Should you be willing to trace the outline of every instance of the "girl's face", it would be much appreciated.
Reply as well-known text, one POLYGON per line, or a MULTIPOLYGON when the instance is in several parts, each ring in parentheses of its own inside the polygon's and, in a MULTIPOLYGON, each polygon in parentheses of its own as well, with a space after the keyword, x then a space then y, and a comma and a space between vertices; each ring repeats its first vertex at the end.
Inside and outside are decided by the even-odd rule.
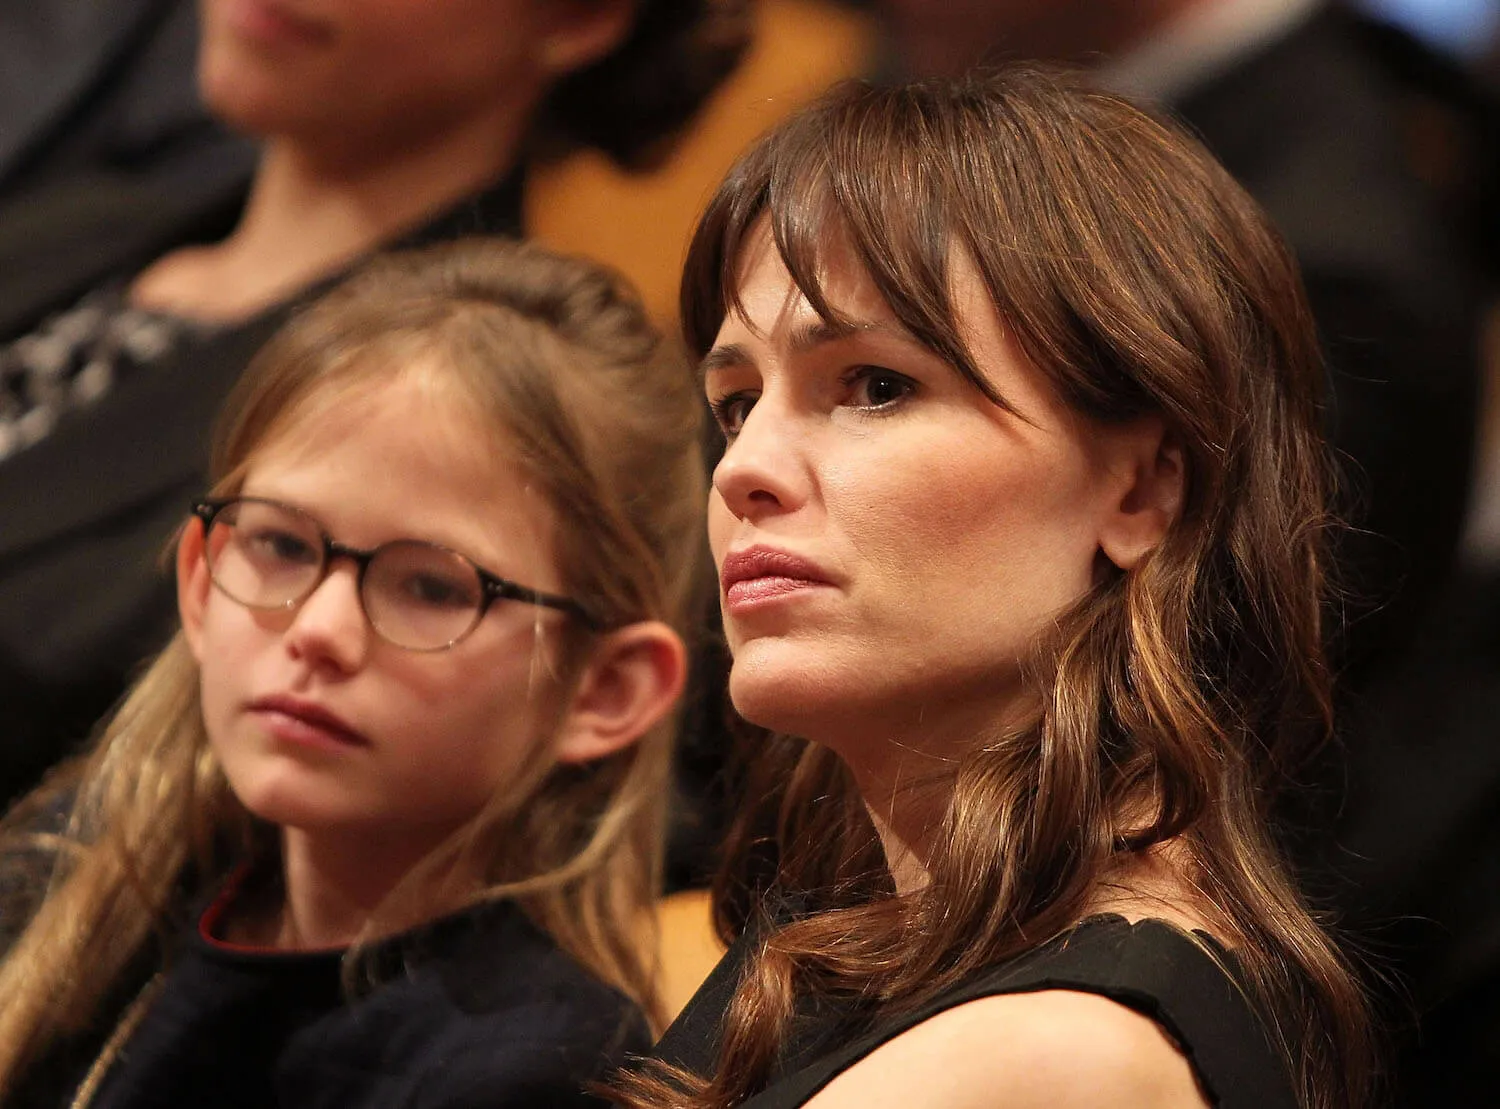
MULTIPOLYGON (((235 793, 252 814, 303 831, 377 829, 435 841, 477 813, 506 783, 551 725, 562 696, 552 675, 553 644, 566 615, 504 600, 494 602, 472 632, 449 649, 421 654, 381 640, 361 609, 354 562, 336 558, 316 591, 291 610, 254 610, 238 603, 211 585, 195 523, 179 558, 184 629, 201 669, 202 706, 209 739, 235 793)), ((552 554, 552 515, 492 431, 465 414, 462 401, 419 372, 408 371, 332 403, 319 404, 253 455, 241 494, 281 501, 309 513, 335 541, 366 550, 403 537, 426 540, 457 550, 488 571, 538 590, 563 592, 552 554)))
POLYGON ((551 0, 200 0, 202 33, 198 74, 205 99, 228 123, 259 136, 290 135, 317 141, 325 151, 399 148, 441 136, 466 123, 497 130, 496 112, 508 119, 514 105, 528 106, 553 77, 556 35, 591 30, 594 10, 620 6, 559 4, 551 0))
POLYGON ((841 747, 875 731, 933 738, 949 723, 967 738, 996 719, 1019 694, 1019 664, 1050 619, 1091 587, 1117 515, 1136 443, 1129 434, 1092 427, 1070 412, 1010 342, 968 259, 955 257, 955 299, 968 342, 981 369, 1016 411, 999 408, 902 328, 846 251, 830 250, 824 267, 829 301, 856 323, 847 334, 828 328, 802 297, 764 233, 747 248, 738 279, 745 312, 727 317, 704 364, 705 388, 730 441, 714 476, 709 508, 711 547, 721 575, 721 604, 733 660, 730 695, 738 709, 753 722, 841 747))

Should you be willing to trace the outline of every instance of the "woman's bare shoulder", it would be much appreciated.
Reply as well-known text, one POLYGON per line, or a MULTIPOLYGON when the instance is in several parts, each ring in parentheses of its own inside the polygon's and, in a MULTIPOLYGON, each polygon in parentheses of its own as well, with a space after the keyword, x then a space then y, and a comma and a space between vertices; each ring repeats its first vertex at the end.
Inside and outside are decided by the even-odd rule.
POLYGON ((810 1109, 923 1105, 951 1109, 1084 1109, 1206 1109, 1207 1104, 1186 1058, 1156 1023, 1135 1011, 1099 995, 1064 989, 985 997, 948 1009, 900 1034, 839 1075, 807 1104, 810 1109))

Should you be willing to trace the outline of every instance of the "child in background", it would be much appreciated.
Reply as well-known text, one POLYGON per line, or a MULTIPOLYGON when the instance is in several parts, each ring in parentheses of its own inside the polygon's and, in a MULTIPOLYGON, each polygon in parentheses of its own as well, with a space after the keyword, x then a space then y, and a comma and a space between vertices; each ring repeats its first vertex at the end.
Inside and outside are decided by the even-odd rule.
POLYGON ((694 378, 614 278, 590 266, 517 244, 478 240, 382 259, 291 323, 260 355, 235 394, 215 445, 214 484, 180 534, 176 567, 182 631, 143 676, 87 756, 63 769, 5 819, 2 927, 23 924, 0 965, 0 1101, 7 1105, 587 1105, 583 1085, 646 1044, 654 994, 642 931, 659 878, 674 704, 684 681, 683 622, 701 539, 703 477, 694 378))

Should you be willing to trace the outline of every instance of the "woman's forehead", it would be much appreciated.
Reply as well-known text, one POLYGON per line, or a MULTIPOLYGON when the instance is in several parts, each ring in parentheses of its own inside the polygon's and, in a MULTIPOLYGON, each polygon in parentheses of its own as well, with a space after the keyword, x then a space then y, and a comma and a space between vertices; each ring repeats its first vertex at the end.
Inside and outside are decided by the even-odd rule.
POLYGON ((1004 314, 977 257, 964 236, 949 233, 933 257, 895 259, 895 265, 882 266, 882 277, 904 312, 886 294, 846 224, 834 221, 823 236, 784 253, 774 238, 768 220, 762 219, 743 240, 732 270, 733 281, 723 292, 725 314, 734 313, 753 283, 784 282, 791 298, 803 298, 822 322, 835 327, 855 327, 867 323, 901 327, 900 317, 918 315, 926 322, 965 329, 964 316, 1004 314))
POLYGON ((810 313, 826 325, 835 326, 895 319, 892 311, 846 231, 834 223, 817 241, 798 245, 799 249, 783 253, 774 237, 768 221, 762 220, 743 241, 732 270, 733 284, 724 291, 725 311, 732 313, 752 294, 764 295, 772 286, 782 289, 787 309, 810 313))

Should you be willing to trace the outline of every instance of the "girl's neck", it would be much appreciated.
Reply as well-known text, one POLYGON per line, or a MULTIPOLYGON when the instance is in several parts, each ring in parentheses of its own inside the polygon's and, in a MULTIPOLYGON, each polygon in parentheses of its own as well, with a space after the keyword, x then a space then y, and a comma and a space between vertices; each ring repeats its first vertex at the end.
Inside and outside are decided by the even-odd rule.
MULTIPOLYGON (((282 950, 312 950, 347 947, 367 931, 376 914, 400 883, 442 839, 410 834, 409 829, 384 835, 366 830, 353 834, 332 835, 310 834, 297 829, 282 830, 283 897, 279 909, 267 920, 261 942, 282 950)), ((399 927, 417 924, 418 920, 393 922, 399 927)))
POLYGON ((244 212, 232 233, 219 244, 171 252, 141 273, 131 287, 131 297, 137 304, 188 318, 227 323, 245 319, 336 273, 465 197, 479 192, 515 170, 523 138, 524 118, 488 115, 371 157, 359 157, 347 151, 331 157, 324 146, 282 137, 269 140, 263 149, 244 212))

